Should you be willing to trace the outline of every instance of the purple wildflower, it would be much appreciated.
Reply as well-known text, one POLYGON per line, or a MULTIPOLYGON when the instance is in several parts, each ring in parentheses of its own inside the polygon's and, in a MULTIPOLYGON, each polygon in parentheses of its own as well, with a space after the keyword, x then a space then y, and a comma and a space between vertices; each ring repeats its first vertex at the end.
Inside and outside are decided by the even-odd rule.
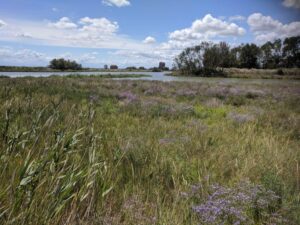
MULTIPOLYGON (((197 213, 201 223, 206 224, 254 224, 257 222, 254 217, 251 210, 258 211, 261 215, 261 220, 266 221, 276 221, 283 220, 279 214, 270 213, 269 208, 270 206, 275 205, 278 198, 274 192, 267 190, 262 186, 257 185, 253 185, 248 182, 244 182, 232 188, 229 188, 218 185, 210 185, 210 193, 202 204, 197 205, 192 208, 197 213)), ((192 189, 192 194, 196 191, 193 187, 192 189)))
POLYGON ((124 103, 129 104, 134 102, 137 101, 138 97, 137 99, 137 96, 132 93, 128 91, 120 93, 118 97, 119 97, 119 99, 123 100, 124 103))

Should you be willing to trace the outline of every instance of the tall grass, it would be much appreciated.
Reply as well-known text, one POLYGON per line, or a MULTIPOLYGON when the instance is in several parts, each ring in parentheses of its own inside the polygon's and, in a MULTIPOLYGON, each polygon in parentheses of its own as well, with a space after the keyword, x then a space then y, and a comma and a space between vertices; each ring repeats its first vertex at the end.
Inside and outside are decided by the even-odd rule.
MULTIPOLYGON (((271 85, 203 83, 168 83, 145 81, 117 81, 92 78, 67 78, 52 77, 48 78, 32 78, 0 79, 0 224, 196 224, 202 222, 192 208, 205 200, 210 191, 210 186, 217 183, 225 187, 234 187, 239 183, 246 180, 255 185, 261 185, 278 196, 280 202, 275 211, 285 218, 286 224, 299 224, 300 175, 299 170, 300 154, 299 150, 300 112, 299 83, 275 83, 271 85), (199 198, 184 194, 189 192, 194 185, 201 185, 199 198)), ((270 217, 262 217, 255 220, 257 224, 268 224, 270 217)))

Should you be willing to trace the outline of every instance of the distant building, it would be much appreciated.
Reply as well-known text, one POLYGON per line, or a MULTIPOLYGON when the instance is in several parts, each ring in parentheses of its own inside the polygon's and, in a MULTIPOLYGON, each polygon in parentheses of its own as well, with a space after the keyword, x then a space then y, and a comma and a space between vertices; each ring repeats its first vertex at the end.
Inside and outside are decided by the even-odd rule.
POLYGON ((165 62, 161 62, 160 61, 159 66, 158 68, 162 70, 164 70, 166 66, 165 62))
POLYGON ((104 65, 104 69, 107 70, 108 69, 108 65, 104 65))
POLYGON ((111 70, 115 70, 119 68, 118 67, 117 65, 111 65, 110 68, 111 70))

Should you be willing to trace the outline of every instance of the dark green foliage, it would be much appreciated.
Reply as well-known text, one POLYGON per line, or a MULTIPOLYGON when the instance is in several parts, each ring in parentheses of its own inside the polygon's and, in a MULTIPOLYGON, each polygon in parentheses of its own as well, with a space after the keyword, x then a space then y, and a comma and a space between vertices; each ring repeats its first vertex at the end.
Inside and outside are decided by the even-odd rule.
POLYGON ((258 68, 258 59, 260 51, 259 47, 254 44, 247 44, 243 46, 242 46, 240 54, 240 64, 242 68, 258 68))
POLYGON ((224 67, 230 65, 226 57, 229 53, 229 48, 227 44, 223 42, 219 44, 214 44, 206 42, 202 42, 200 45, 193 47, 185 49, 179 56, 175 58, 175 66, 182 74, 187 75, 192 75, 208 77, 225 76, 224 72, 218 67, 224 67))
POLYGON ((75 61, 67 60, 66 60, 62 58, 58 59, 54 59, 50 61, 50 65, 48 66, 52 69, 65 71, 63 70, 81 70, 82 68, 82 66, 75 61))
POLYGON ((284 65, 287 67, 300 67, 300 36, 296 36, 298 37, 293 37, 287 38, 284 40, 283 47, 283 51, 284 65))
MULTIPOLYGON (((235 67, 240 68, 249 68, 247 69, 258 68, 269 69, 289 67, 300 67, 300 36, 294 37, 287 38, 282 42, 279 38, 273 42, 269 41, 261 46, 252 43, 250 44, 245 44, 232 48, 225 42, 221 42, 217 44, 203 42, 199 45, 185 49, 174 59, 174 68, 178 70, 183 75, 210 76, 224 76, 223 68, 235 67)), ((283 75, 282 73, 277 75, 283 75)))
POLYGON ((281 48, 282 50, 282 44, 280 39, 278 39, 273 42, 270 42, 270 41, 261 46, 260 58, 261 58, 262 67, 266 69, 271 69, 276 68, 282 64, 282 53, 281 48))

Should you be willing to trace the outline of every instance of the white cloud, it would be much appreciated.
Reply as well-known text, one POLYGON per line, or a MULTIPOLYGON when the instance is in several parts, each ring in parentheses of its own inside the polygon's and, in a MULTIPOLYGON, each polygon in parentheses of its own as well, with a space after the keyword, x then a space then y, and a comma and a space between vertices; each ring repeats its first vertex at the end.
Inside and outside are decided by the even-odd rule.
POLYGON ((115 6, 120 7, 129 6, 130 4, 131 3, 127 0, 103 0, 102 2, 107 5, 111 6, 115 6))
POLYGON ((229 21, 244 21, 246 18, 244 16, 238 15, 233 16, 229 17, 229 21))
POLYGON ((54 23, 49 23, 50 28, 51 27, 54 27, 60 29, 72 29, 77 28, 77 25, 71 21, 68 17, 62 17, 60 20, 54 23))
POLYGON ((123 49, 146 49, 151 47, 138 40, 131 39, 130 37, 118 33, 119 26, 117 22, 112 21, 106 18, 96 18, 84 17, 75 22, 66 17, 62 17, 59 21, 42 21, 36 22, 20 20, 12 20, 8 19, 10 26, 3 27, 0 31, 0 40, 14 42, 20 42, 24 44, 32 44, 39 45, 56 46, 90 48, 123 49))
POLYGON ((29 38, 30 39, 34 37, 30 34, 25 32, 26 33, 22 33, 16 34, 16 37, 23 38, 29 38))
POLYGON ((156 39, 153 37, 150 36, 146 37, 143 41, 143 43, 148 44, 152 44, 156 42, 156 39))
POLYGON ((241 36, 245 34, 245 29, 233 23, 229 23, 213 17, 212 15, 208 14, 206 16, 201 19, 194 21, 191 27, 180 30, 177 30, 169 34, 169 38, 172 40, 180 41, 195 40, 200 40, 212 38, 216 37, 233 36, 241 36))
POLYGON ((292 7, 300 9, 300 0, 284 0, 283 3, 284 6, 287 7, 292 7))
MULTIPOLYGON (((80 56, 67 53, 59 57, 72 59, 84 64, 91 64, 96 65, 117 63, 121 66, 139 66, 157 66, 157 61, 165 61, 168 65, 172 65, 173 58, 181 52, 183 48, 198 44, 202 41, 217 41, 227 37, 235 37, 243 35, 245 31, 241 26, 215 18, 209 14, 201 19, 197 20, 192 23, 191 27, 175 31, 169 34, 168 40, 163 43, 157 43, 154 37, 149 36, 142 41, 133 39, 125 35, 119 34, 119 26, 117 22, 104 18, 94 18, 86 17, 74 20, 64 17, 57 21, 42 21, 36 22, 20 20, 12 20, 6 19, 10 26, 3 27, 0 31, 0 40, 27 44, 83 48, 102 49, 114 49, 105 57, 92 53, 81 54, 80 56)), ((45 56, 46 59, 55 57, 45 56)))
POLYGON ((249 26, 250 26, 251 31, 254 33, 256 41, 261 42, 271 41, 278 38, 283 38, 300 35, 300 22, 292 22, 288 24, 284 24, 277 20, 276 20, 269 16, 265 16, 260 13, 255 13, 249 16, 247 21, 249 26))
POLYGON ((0 46, 0 65, 17 65, 22 66, 20 65, 41 66, 47 66, 50 60, 54 58, 63 58, 76 61, 83 64, 88 65, 92 65, 96 66, 104 63, 98 53, 94 51, 92 52, 84 53, 79 55, 75 55, 69 52, 64 53, 56 55, 49 55, 42 53, 29 49, 17 49, 10 47, 4 46, 0 46))
POLYGON ((15 65, 29 65, 27 64, 36 65, 36 64, 43 65, 45 64, 51 59, 42 53, 28 49, 21 49, 19 50, 8 47, 1 47, 0 45, 0 63, 5 63, 15 65))
POLYGON ((80 22, 78 22, 84 26, 80 29, 83 31, 87 32, 91 32, 95 33, 100 32, 107 34, 111 34, 116 32, 117 31, 119 27, 117 22, 112 22, 105 18, 94 18, 94 19, 87 17, 83 17, 85 18, 80 19, 80 22))
POLYGON ((7 24, 2 20, 0 20, 0 28, 6 26, 7 24))
POLYGON ((178 53, 172 50, 164 50, 156 48, 156 49, 151 50, 147 51, 135 50, 118 50, 114 52, 110 53, 116 61, 120 62, 121 67, 122 66, 144 66, 151 67, 158 66, 158 62, 163 61, 167 63, 167 65, 172 65, 173 59, 177 54, 178 53))
POLYGON ((57 8, 53 7, 52 10, 54 12, 58 12, 59 10, 57 8))

